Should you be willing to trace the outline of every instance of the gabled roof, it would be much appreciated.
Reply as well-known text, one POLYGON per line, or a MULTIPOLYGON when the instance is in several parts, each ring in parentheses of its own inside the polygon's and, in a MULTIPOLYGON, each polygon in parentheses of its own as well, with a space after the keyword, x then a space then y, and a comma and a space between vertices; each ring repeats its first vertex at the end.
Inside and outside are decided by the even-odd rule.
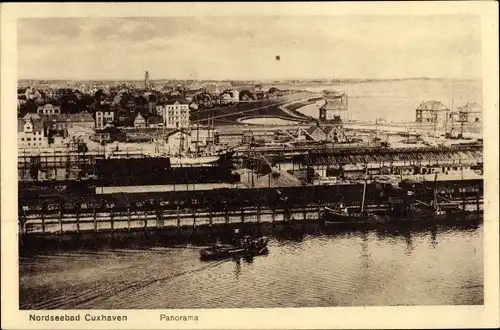
POLYGON ((324 133, 321 129, 321 128, 315 125, 313 125, 309 127, 306 131, 309 135, 311 135, 319 129, 320 131, 324 133))
POLYGON ((334 126, 327 126, 323 128, 324 133, 328 135, 328 134, 336 129, 336 127, 334 126))
MULTIPOLYGON (((38 132, 42 132, 43 130, 43 122, 40 120, 30 120, 33 126, 33 131, 38 132)), ((27 121, 28 120, 18 119, 17 124, 18 122, 18 132, 23 132, 24 130, 24 126, 27 121)))
POLYGON ((425 101, 421 103, 417 109, 418 110, 423 110, 442 111, 449 111, 449 108, 441 102, 439 101, 431 100, 433 101, 425 101))
POLYGON ((459 107, 456 109, 460 112, 482 112, 482 105, 476 102, 467 102, 466 105, 459 107))
POLYGON ((33 113, 28 113, 21 119, 26 120, 39 120, 41 119, 40 115, 33 113))
POLYGON ((141 113, 138 113, 137 116, 136 116, 134 121, 145 121, 145 120, 141 113))

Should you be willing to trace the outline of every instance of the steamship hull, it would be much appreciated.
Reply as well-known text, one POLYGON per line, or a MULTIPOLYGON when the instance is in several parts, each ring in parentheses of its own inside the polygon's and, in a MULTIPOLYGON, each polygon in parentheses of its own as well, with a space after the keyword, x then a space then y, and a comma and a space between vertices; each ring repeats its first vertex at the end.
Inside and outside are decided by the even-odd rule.
POLYGON ((322 218, 327 225, 356 224, 381 224, 396 223, 400 224, 409 223, 433 223, 475 221, 482 221, 482 213, 473 211, 469 212, 466 212, 458 210, 452 210, 442 213, 424 212, 426 211, 419 212, 401 213, 383 212, 375 214, 364 214, 358 213, 346 214, 336 210, 326 209, 323 213, 322 218))
POLYGON ((157 157, 101 159, 96 160, 96 173, 99 180, 102 184, 118 186, 135 185, 181 184, 196 183, 214 183, 235 182, 234 176, 231 172, 231 158, 233 153, 229 153, 223 153, 219 155, 193 158, 157 157))

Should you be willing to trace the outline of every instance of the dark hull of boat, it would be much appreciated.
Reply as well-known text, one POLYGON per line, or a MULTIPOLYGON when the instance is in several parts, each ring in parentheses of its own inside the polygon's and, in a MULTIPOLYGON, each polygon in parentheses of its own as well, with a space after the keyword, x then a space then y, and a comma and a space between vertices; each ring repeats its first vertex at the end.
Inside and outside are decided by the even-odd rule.
POLYGON ((220 154, 218 161, 211 164, 203 166, 199 165, 188 165, 181 167, 173 167, 169 157, 151 157, 128 159, 100 159, 96 160, 96 173, 101 184, 118 186, 137 185, 174 184, 201 183, 212 183, 233 182, 237 180, 231 172, 231 159, 233 152, 220 154))
POLYGON ((267 254, 268 252, 267 244, 268 240, 267 238, 261 238, 254 241, 252 245, 248 246, 230 246, 230 245, 214 247, 201 250, 200 253, 200 260, 218 260, 227 259, 233 257, 250 257, 267 254))
POLYGON ((269 252, 267 247, 263 247, 263 248, 256 250, 251 251, 239 249, 229 250, 226 251, 212 252, 200 254, 200 259, 204 261, 217 260, 222 260, 232 258, 260 256, 261 255, 265 255, 269 252))
POLYGON ((336 213, 326 212, 322 215, 325 223, 330 225, 339 224, 371 224, 394 223, 404 223, 427 222, 447 222, 470 221, 476 221, 482 219, 482 214, 475 212, 454 212, 437 215, 437 214, 420 213, 408 214, 396 214, 374 215, 344 215, 336 213))

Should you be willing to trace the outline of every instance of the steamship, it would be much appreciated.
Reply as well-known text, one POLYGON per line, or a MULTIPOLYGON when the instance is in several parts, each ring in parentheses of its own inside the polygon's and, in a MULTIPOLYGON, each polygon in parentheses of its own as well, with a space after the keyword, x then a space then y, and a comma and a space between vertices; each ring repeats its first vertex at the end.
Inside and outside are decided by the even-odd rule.
POLYGON ((222 151, 207 155, 193 156, 162 156, 132 155, 128 154, 126 159, 115 152, 112 156, 100 159, 96 159, 96 175, 101 184, 118 186, 137 185, 153 185, 176 184, 203 183, 228 183, 237 181, 232 172, 232 165, 231 161, 234 151, 222 151))

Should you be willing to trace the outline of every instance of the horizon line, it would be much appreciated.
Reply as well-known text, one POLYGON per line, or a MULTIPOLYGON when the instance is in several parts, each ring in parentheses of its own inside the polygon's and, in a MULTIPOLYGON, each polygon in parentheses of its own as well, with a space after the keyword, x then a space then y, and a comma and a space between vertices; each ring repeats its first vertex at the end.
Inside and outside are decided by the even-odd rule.
MULTIPOLYGON (((352 80, 356 81, 381 80, 415 80, 419 79, 432 80, 444 80, 473 81, 480 81, 483 79, 470 77, 471 78, 445 77, 429 77, 421 76, 419 77, 397 77, 375 78, 365 77, 367 78, 273 78, 251 79, 240 78, 236 79, 226 79, 204 78, 163 78, 149 79, 149 83, 156 81, 162 81, 166 80, 171 81, 241 81, 263 82, 266 81, 281 82, 293 80, 294 81, 309 81, 313 80, 324 81, 347 81, 352 80)), ((26 80, 37 81, 35 80, 55 81, 67 80, 70 81, 144 81, 144 78, 67 78, 18 78, 17 81, 26 80)))

